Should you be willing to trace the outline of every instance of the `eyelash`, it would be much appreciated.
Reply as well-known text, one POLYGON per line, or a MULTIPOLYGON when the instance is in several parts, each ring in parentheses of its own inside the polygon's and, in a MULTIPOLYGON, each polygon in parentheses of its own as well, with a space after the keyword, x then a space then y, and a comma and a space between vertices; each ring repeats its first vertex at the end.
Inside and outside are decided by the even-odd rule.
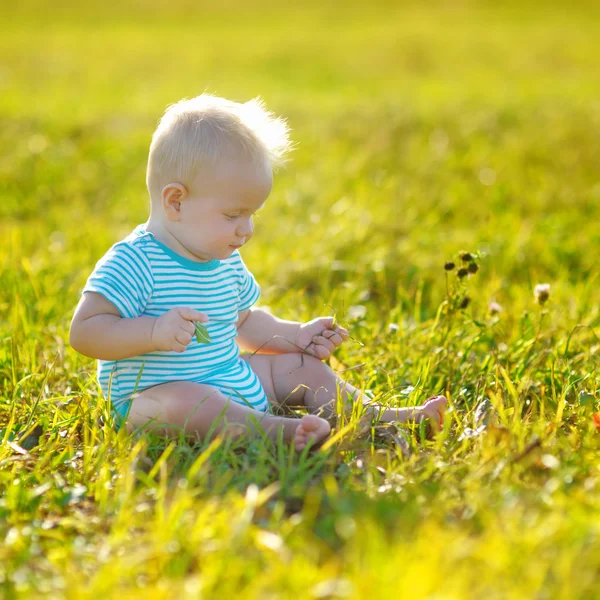
MULTIPOLYGON (((239 217, 241 215, 234 215, 236 216, 229 215, 225 215, 228 220, 233 220, 239 217)), ((253 214, 252 217, 259 217, 258 212, 257 212, 253 214)))

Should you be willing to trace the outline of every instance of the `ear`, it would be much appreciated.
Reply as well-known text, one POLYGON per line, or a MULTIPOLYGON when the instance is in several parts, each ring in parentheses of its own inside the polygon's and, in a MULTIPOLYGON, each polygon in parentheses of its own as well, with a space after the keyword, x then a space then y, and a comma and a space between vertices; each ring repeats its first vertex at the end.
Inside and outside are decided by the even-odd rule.
POLYGON ((163 189, 161 193, 161 203, 163 211, 170 221, 179 221, 181 216, 181 203, 188 195, 188 190, 183 184, 177 183, 168 183, 163 189))

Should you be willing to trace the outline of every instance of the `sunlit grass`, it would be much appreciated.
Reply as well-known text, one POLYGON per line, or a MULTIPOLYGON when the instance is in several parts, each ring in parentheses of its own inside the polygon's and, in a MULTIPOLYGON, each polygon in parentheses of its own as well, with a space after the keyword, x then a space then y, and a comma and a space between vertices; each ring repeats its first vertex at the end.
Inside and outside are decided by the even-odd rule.
POLYGON ((206 7, 183 3, 81 7, 71 2, 50 8, 23 1, 10 10, 0 42, 0 530, 0 587, 5 597, 250 598, 597 598, 600 563, 598 484, 600 306, 598 258, 600 209, 597 9, 591 4, 548 7, 467 3, 409 6, 318 3, 297 9, 206 7), (288 117, 298 147, 289 166, 280 172, 244 257, 263 288, 261 303, 283 318, 305 320, 331 314, 353 335, 331 361, 332 367, 387 405, 417 404, 435 392, 451 399, 443 433, 429 442, 420 429, 389 429, 361 424, 357 414, 341 420, 324 451, 295 455, 285 445, 265 440, 170 441, 151 432, 117 432, 95 382, 95 364, 67 347, 69 320, 89 271, 109 246, 146 219, 145 162, 152 129, 167 104, 206 90, 241 100, 260 94, 271 110, 288 117), (458 278, 464 251, 476 255, 477 272, 458 278), (550 297, 540 305, 533 292, 540 283, 550 283, 550 297))

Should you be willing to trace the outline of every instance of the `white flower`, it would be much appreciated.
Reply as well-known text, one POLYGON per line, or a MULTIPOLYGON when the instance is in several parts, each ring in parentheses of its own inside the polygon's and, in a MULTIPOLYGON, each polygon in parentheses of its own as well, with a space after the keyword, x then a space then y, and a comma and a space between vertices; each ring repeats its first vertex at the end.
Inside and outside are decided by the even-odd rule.
POLYGON ((537 302, 541 305, 545 303, 549 299, 550 293, 550 284, 546 283, 542 284, 537 284, 534 290, 534 295, 537 302))
POLYGON ((488 307, 489 313, 493 315, 502 312, 503 308, 502 307, 499 303, 495 302, 491 302, 488 307))
POLYGON ((348 308, 348 319, 353 320, 359 319, 365 317, 367 310, 364 305, 353 305, 348 308))

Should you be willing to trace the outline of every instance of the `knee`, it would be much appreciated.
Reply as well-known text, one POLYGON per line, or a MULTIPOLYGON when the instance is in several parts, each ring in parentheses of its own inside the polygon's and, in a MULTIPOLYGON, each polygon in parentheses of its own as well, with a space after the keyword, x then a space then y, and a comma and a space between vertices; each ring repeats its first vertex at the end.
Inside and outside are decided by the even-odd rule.
POLYGON ((332 374, 330 367, 326 363, 311 355, 298 353, 297 355, 299 362, 299 366, 302 370, 303 374, 314 377, 320 377, 332 374))

